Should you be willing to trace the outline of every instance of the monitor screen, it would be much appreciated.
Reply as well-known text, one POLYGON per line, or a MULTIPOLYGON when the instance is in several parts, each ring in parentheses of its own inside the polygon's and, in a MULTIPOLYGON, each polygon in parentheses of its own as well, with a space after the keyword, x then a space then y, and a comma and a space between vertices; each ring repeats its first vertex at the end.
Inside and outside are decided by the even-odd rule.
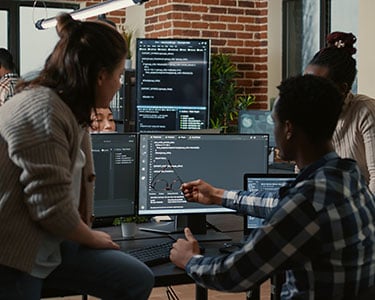
POLYGON ((239 112, 238 122, 238 126, 240 134, 253 134, 255 133, 260 134, 265 133, 269 135, 269 144, 271 148, 276 146, 274 135, 274 123, 271 114, 273 112, 266 110, 243 110, 239 112))
MULTIPOLYGON (((256 174, 244 174, 244 190, 252 191, 263 190, 273 192, 278 192, 279 188, 284 185, 289 181, 293 180, 297 177, 295 173, 285 174, 271 174, 273 173, 265 174, 256 174)), ((248 235, 252 229, 256 228, 262 225, 264 219, 254 217, 250 216, 244 216, 244 236, 248 235)))
POLYGON ((136 211, 137 182, 138 162, 137 135, 128 133, 100 133, 96 134, 91 134, 92 142, 92 150, 96 175, 94 195, 94 212, 95 218, 135 215, 136 211))
POLYGON ((139 201, 138 214, 143 215, 165 215, 218 213, 234 211, 220 206, 208 205, 203 205, 196 203, 188 203, 179 188, 182 183, 200 178, 217 187, 234 190, 241 190, 243 186, 243 175, 248 172, 267 173, 268 135, 225 135, 213 134, 156 133, 152 134, 140 134, 139 193, 139 201))
POLYGON ((137 43, 136 76, 136 131, 141 132, 176 130, 203 129, 208 127, 209 105, 209 77, 210 47, 209 40, 201 39, 152 39, 138 38, 137 43))

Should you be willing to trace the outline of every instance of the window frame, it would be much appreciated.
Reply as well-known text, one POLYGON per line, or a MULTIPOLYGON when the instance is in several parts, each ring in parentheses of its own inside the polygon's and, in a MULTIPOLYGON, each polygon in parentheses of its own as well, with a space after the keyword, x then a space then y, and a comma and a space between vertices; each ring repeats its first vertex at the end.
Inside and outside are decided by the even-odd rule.
MULTIPOLYGON (((297 69, 302 63, 301 57, 297 63, 290 61, 289 56, 289 49, 294 46, 295 48, 295 41, 290 41, 289 37, 291 33, 289 26, 291 18, 295 16, 289 12, 290 4, 301 4, 302 0, 283 0, 282 7, 282 78, 285 79, 290 76, 297 75, 289 70, 293 69, 297 69)), ((325 42, 326 36, 330 33, 331 27, 331 0, 320 0, 319 25, 319 47, 321 48, 325 46, 325 42)), ((299 30, 303 30, 303 26, 298 26, 299 30)), ((303 35, 303 32, 300 32, 300 35, 303 35)))
POLYGON ((0 10, 7 11, 8 13, 8 24, 7 28, 8 34, 8 49, 12 54, 16 65, 19 69, 20 63, 20 7, 37 7, 44 8, 42 7, 51 8, 62 8, 71 9, 75 10, 80 8, 80 4, 78 3, 57 2, 41 1, 17 0, 0 0, 0 10))

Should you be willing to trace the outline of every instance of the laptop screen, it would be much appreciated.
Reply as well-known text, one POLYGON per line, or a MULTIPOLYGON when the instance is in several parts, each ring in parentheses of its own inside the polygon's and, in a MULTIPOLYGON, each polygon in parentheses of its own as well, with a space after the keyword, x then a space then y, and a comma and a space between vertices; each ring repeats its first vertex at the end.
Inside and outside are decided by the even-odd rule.
MULTIPOLYGON (((294 180, 297 174, 293 173, 284 174, 275 174, 271 173, 265 174, 259 174, 249 173, 244 175, 244 190, 250 191, 263 190, 274 192, 277 192, 281 186, 285 185, 287 181, 294 180)), ((251 230, 258 227, 262 225, 264 219, 254 217, 250 216, 244 216, 244 236, 246 237, 250 234, 251 230)))

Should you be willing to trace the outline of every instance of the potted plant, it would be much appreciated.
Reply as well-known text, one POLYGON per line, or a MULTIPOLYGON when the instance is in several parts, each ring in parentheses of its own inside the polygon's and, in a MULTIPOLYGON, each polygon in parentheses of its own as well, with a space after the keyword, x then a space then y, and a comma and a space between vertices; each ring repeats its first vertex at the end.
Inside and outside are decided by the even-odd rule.
POLYGON ((237 118, 240 110, 247 109, 251 104, 255 102, 255 95, 238 95, 240 91, 236 86, 235 79, 238 75, 235 66, 231 61, 229 55, 225 54, 214 54, 211 58, 211 70, 210 93, 210 127, 215 128, 221 128, 223 132, 234 131, 236 126, 231 125, 231 122, 237 118))
POLYGON ((121 226, 122 237, 127 238, 132 238, 136 235, 137 231, 137 224, 142 223, 144 223, 149 221, 149 217, 137 216, 128 216, 126 217, 118 217, 113 220, 113 225, 117 226, 121 226))
POLYGON ((132 68, 132 42, 134 31, 125 27, 123 24, 121 32, 126 42, 128 50, 125 63, 125 69, 127 69, 127 70, 132 68))

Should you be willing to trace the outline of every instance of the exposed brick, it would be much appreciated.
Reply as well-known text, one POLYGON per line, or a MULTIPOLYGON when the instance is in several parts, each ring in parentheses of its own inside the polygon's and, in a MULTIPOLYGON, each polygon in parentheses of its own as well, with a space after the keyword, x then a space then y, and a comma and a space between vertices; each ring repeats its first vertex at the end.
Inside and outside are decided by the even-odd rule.
POLYGON ((243 70, 247 71, 254 70, 254 65, 252 64, 238 64, 237 66, 238 70, 245 71, 243 70))
POLYGON ((218 38, 219 34, 217 31, 209 31, 206 30, 202 31, 202 36, 206 38, 218 38))
POLYGON ((229 14, 242 15, 246 14, 245 13, 245 10, 237 8, 229 8, 228 11, 229 14))
POLYGON ((215 30, 226 30, 227 26, 226 24, 222 23, 207 23, 210 29, 215 30))
POLYGON ((214 14, 227 14, 228 12, 227 13, 227 8, 225 7, 212 7, 209 11, 209 13, 214 14))
POLYGON ((219 16, 216 15, 206 14, 202 16, 202 20, 210 22, 218 22, 219 20, 219 16))
POLYGON ((200 20, 202 19, 200 14, 192 13, 183 13, 182 16, 183 19, 186 20, 200 20))
POLYGON ((228 41, 227 45, 233 47, 242 47, 244 42, 241 40, 228 40, 228 41))
POLYGON ((209 28, 209 24, 204 22, 191 22, 191 24, 192 28, 207 29, 209 28))
POLYGON ((219 0, 202 0, 202 5, 217 5, 219 4, 219 0))
POLYGON ((236 33, 228 31, 223 31, 221 32, 220 33, 220 37, 227 38, 236 38, 236 33))
MULTIPOLYGON (((146 37, 206 38, 211 40, 211 54, 218 53, 230 54, 232 62, 234 63, 239 74, 236 83, 244 94, 254 94, 257 102, 251 108, 268 109, 267 88, 268 76, 268 0, 162 0, 150 0, 144 4, 146 10, 145 31, 146 37)), ((118 16, 125 20, 126 12, 123 16, 118 16)), ((98 2, 93 0, 89 2, 98 2)))
POLYGON ((227 29, 233 31, 231 30, 238 31, 243 31, 245 27, 243 24, 239 24, 238 23, 234 24, 228 24, 227 29))
POLYGON ((240 7, 253 8, 255 7, 254 2, 255 1, 244 0, 243 1, 239 1, 238 6, 240 7))
POLYGON ((219 21, 222 22, 233 23, 237 22, 237 18, 235 16, 221 15, 219 17, 219 21))
POLYGON ((180 11, 191 11, 191 6, 189 5, 174 4, 173 6, 172 4, 173 10, 180 11))

